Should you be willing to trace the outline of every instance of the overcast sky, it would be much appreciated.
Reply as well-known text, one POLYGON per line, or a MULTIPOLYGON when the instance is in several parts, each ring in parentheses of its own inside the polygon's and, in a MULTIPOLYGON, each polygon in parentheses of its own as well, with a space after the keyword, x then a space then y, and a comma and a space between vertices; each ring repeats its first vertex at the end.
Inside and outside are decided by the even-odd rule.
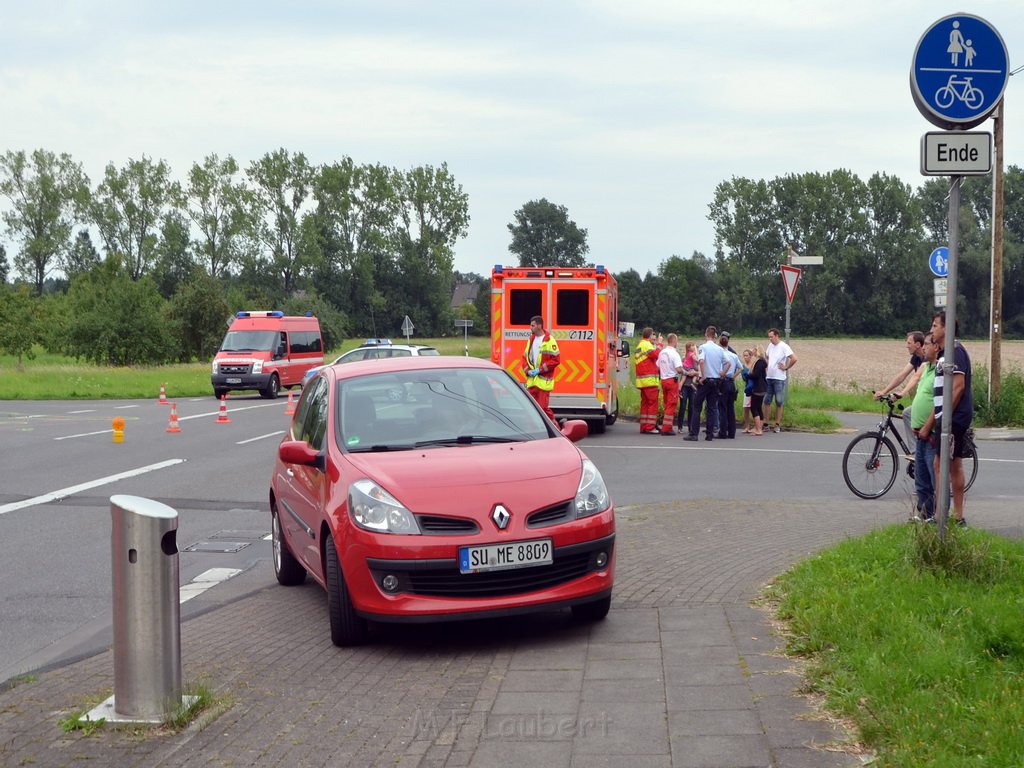
MULTIPOLYGON (((96 185, 106 164, 143 156, 166 159, 178 180, 208 153, 231 154, 243 165, 281 146, 323 164, 345 157, 402 168, 445 163, 469 196, 470 234, 456 244, 455 269, 487 274, 494 263, 512 263, 507 225, 522 204, 542 197, 567 208, 572 219, 588 231, 589 258, 618 272, 632 267, 644 274, 672 255, 714 252, 714 233, 706 214, 717 184, 734 176, 768 179, 792 173, 849 169, 865 180, 880 170, 919 187, 920 135, 934 129, 916 110, 908 87, 912 55, 922 33, 939 18, 961 10, 985 18, 1003 35, 1013 68, 1024 50, 1024 2, 976 0, 967 8, 930 1, 634 0, 484 2, 479 0, 237 2, 213 1, 0 2, 0 151, 41 148, 73 155, 96 185)), ((1024 73, 1012 78, 1006 92, 1006 163, 1024 166, 1024 73)))

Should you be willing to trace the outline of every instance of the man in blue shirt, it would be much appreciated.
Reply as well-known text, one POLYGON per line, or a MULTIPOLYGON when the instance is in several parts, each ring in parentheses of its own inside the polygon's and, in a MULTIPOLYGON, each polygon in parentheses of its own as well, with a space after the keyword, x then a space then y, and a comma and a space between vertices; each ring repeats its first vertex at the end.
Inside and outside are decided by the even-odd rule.
POLYGON ((706 342, 698 348, 698 387, 689 425, 689 434, 683 439, 691 441, 697 441, 700 429, 700 416, 702 408, 706 404, 706 441, 712 441, 717 429, 719 402, 723 373, 726 366, 725 351, 716 343, 717 329, 713 325, 706 328, 705 335, 706 342))
MULTIPOLYGON (((964 477, 963 462, 966 446, 966 432, 970 428, 973 417, 972 371, 970 358, 965 348, 954 338, 954 359, 952 363, 952 391, 951 396, 952 414, 951 419, 943 414, 944 377, 946 362, 944 354, 946 330, 945 321, 945 310, 939 310, 933 317, 931 332, 936 347, 943 356, 938 358, 933 389, 935 410, 918 432, 918 439, 931 439, 933 446, 938 446, 943 432, 951 433, 953 438, 949 472, 949 480, 952 486, 952 501, 956 524, 962 527, 967 526, 964 514, 964 477)), ((937 453, 934 462, 934 477, 939 480, 940 454, 937 453)), ((940 488, 936 481, 936 494, 940 488)))

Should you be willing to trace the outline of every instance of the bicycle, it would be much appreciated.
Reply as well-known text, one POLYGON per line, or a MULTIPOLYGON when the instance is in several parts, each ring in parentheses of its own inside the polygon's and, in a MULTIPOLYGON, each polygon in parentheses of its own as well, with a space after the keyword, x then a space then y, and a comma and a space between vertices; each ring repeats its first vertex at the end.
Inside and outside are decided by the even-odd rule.
POLYGON ((975 110, 981 107, 984 100, 984 92, 979 88, 972 86, 972 77, 967 77, 957 80, 955 74, 950 76, 946 85, 939 88, 935 95, 936 105, 944 109, 949 107, 957 100, 963 101, 970 109, 975 110))
MULTIPOLYGON (((888 411, 879 423, 875 430, 862 433, 854 438, 846 449, 843 459, 843 477, 849 489, 860 498, 869 499, 879 498, 889 491, 895 482, 899 468, 899 455, 890 436, 895 438, 908 462, 908 474, 913 477, 914 467, 913 451, 901 435, 897 424, 903 419, 893 414, 903 411, 903 405, 897 406, 895 399, 891 394, 878 398, 887 405, 888 411)), ((978 470, 978 459, 973 429, 968 429, 965 438, 965 492, 974 484, 978 470)))

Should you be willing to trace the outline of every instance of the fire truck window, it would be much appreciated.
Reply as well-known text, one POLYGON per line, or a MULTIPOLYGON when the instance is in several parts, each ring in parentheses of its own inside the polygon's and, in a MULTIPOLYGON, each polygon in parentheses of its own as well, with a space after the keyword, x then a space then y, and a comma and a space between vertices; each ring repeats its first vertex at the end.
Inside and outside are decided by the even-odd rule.
POLYGON ((543 315, 542 306, 542 289, 511 288, 510 293, 510 310, 509 325, 514 326, 529 326, 532 316, 543 315))
POLYGON ((590 325, 590 309, 589 302, 590 294, 588 290, 562 288, 557 291, 555 325, 559 327, 584 326, 590 325))

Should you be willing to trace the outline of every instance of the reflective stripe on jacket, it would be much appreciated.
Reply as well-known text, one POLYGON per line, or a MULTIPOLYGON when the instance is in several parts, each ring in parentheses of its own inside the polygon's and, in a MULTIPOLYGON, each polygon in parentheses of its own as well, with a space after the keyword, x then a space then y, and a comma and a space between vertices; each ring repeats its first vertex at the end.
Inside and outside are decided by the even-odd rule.
POLYGON ((526 387, 535 387, 547 391, 552 391, 554 387, 554 377, 555 371, 560 363, 560 352, 557 344, 549 333, 545 333, 540 348, 540 361, 531 361, 531 356, 533 341, 533 336, 528 338, 523 355, 523 370, 527 374, 526 387), (539 373, 535 376, 529 376, 528 371, 534 368, 539 368, 539 373))

